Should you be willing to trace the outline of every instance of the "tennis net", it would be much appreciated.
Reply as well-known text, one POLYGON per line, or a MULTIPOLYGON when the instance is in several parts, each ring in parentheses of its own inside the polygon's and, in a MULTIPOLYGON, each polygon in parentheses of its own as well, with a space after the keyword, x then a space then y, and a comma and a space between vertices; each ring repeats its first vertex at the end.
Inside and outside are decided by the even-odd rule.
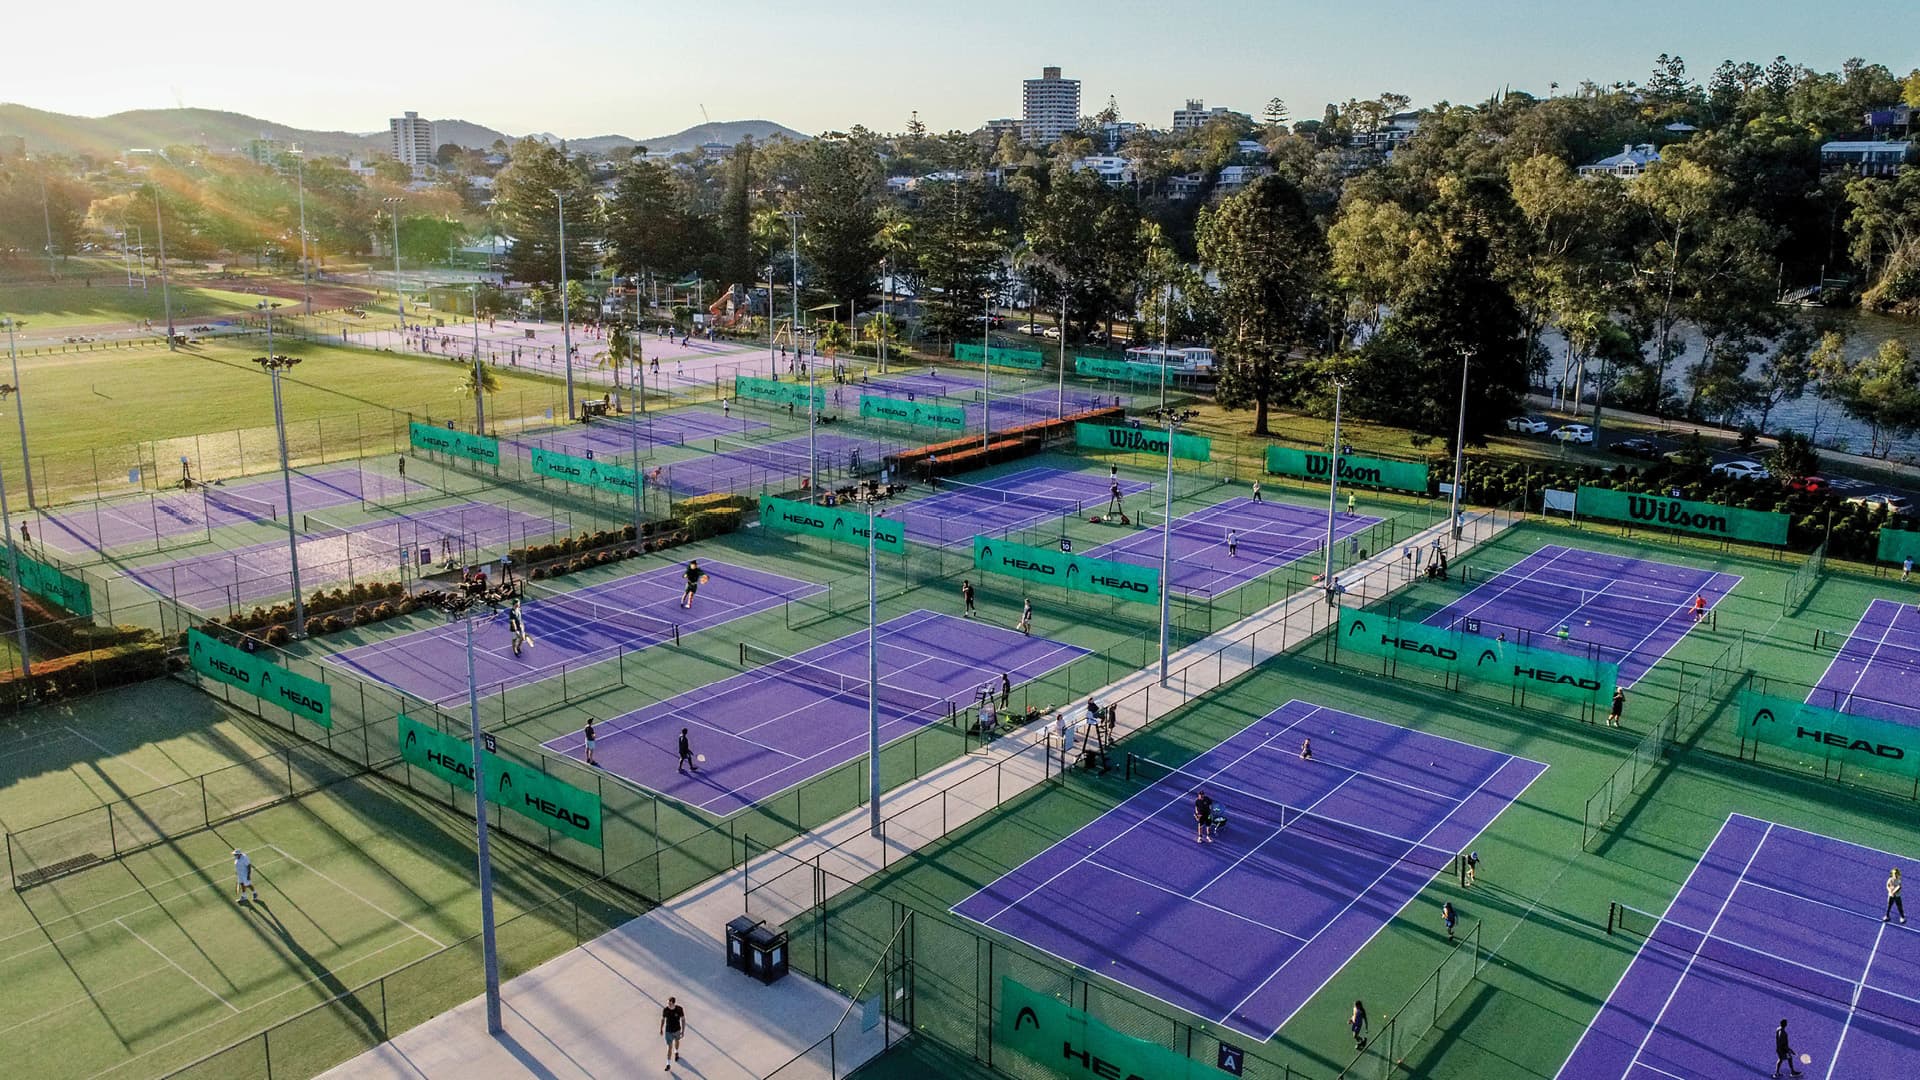
POLYGON ((1786 582, 1783 589, 1783 607, 1792 610, 1798 609, 1806 600, 1814 589, 1825 569, 1827 545, 1823 541, 1795 571, 1786 582))
POLYGON ((679 644, 680 628, 678 624, 624 608, 601 604, 584 598, 576 593, 552 591, 522 580, 521 595, 529 602, 524 615, 536 618, 529 630, 539 629, 537 616, 559 615, 575 626, 582 625, 610 626, 628 631, 643 641, 679 644))
MULTIPOLYGON (((715 453, 771 468, 802 474, 808 472, 809 458, 804 451, 796 452, 793 448, 774 444, 754 444, 722 436, 714 436, 712 440, 715 453)), ((821 457, 823 467, 827 464, 824 453, 821 457)))
MULTIPOLYGON (((1608 932, 1641 939, 1643 949, 1654 948, 1693 963, 1696 969, 1703 963, 1714 969, 1750 977, 1773 994, 1785 986, 1886 1020, 1912 1030, 1920 1031, 1920 999, 1866 983, 1865 976, 1853 978, 1751 946, 1621 903, 1609 905, 1608 932)), ((1854 915, 1879 922, 1872 914, 1854 915)))
POLYGON ((207 504, 258 520, 278 520, 278 507, 276 503, 240 495, 204 485, 201 490, 207 504))
MULTIPOLYGON (((965 501, 1027 514, 1059 516, 1080 514, 1088 508, 1090 501, 1068 497, 1003 490, 951 479, 941 478, 938 492, 954 497, 953 501, 965 501)), ((1102 496, 1097 499, 1098 506, 1104 508, 1108 498, 1102 496)))
MULTIPOLYGON (((856 674, 837 671, 743 641, 739 643, 740 666, 762 673, 768 678, 804 684, 825 690, 835 695, 865 700, 868 683, 864 673, 856 674)), ((887 684, 883 679, 879 684, 879 699, 908 716, 949 718, 957 711, 954 702, 887 684)))
POLYGON ((1464 860, 1459 853, 1363 825, 1325 816, 1244 790, 1224 776, 1205 777, 1130 752, 1126 765, 1128 777, 1178 790, 1183 798, 1204 790, 1215 800, 1217 814, 1225 819, 1225 828, 1230 830, 1243 819, 1258 828, 1309 837, 1398 862, 1404 862, 1463 880, 1464 860))

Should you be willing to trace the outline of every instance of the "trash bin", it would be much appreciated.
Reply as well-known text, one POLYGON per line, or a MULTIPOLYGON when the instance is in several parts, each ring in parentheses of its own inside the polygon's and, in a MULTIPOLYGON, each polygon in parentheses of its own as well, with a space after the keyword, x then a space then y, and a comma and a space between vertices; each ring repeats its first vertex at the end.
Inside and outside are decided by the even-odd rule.
POLYGON ((748 971, 748 965, 746 945, 747 935, 761 925, 762 920, 756 920, 747 915, 743 915, 732 920, 727 924, 725 932, 726 944, 726 962, 728 967, 748 971))
POLYGON ((756 923, 745 935, 747 965, 745 969, 749 975, 770 984, 787 975, 789 965, 788 952, 788 934, 756 923))

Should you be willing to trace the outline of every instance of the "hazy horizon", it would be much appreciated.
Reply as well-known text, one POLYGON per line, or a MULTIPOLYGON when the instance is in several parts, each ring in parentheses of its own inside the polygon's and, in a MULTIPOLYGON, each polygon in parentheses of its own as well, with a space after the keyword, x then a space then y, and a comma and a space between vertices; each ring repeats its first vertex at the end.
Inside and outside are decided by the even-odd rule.
POLYGON ((766 119, 812 134, 857 125, 901 131, 914 111, 936 133, 1020 115, 1020 81, 1051 65, 1082 81, 1082 114, 1098 112, 1113 95, 1123 118, 1161 127, 1188 97, 1258 115, 1270 97, 1282 97, 1295 120, 1319 117, 1326 102, 1403 92, 1418 105, 1477 102, 1505 87, 1545 96, 1555 81, 1567 93, 1581 82, 1644 81, 1658 53, 1678 53, 1701 81, 1721 59, 1765 61, 1776 55, 1825 71, 1856 55, 1902 74, 1920 65, 1920 36, 1885 32, 1910 24, 1912 4, 1878 0, 1837 0, 1816 13, 1778 0, 1733 5, 1695 0, 1627 0, 1548 13, 1522 0, 1385 4, 1365 12, 1292 0, 1253 5, 1195 0, 1176 12, 1138 0, 1061 0, 1043 5, 984 0, 968 8, 909 2, 875 10, 843 0, 744 1, 720 8, 639 10, 614 0, 579 0, 562 11, 535 16, 507 0, 415 4, 397 22, 387 6, 347 0, 328 6, 325 19, 291 27, 261 18, 259 9, 209 0, 168 5, 164 26, 152 22, 153 5, 113 0, 86 9, 34 8, 15 14, 17 42, 65 42, 65 47, 18 50, 0 77, 0 99, 52 112, 99 116, 130 110, 184 106, 234 112, 313 131, 377 132, 401 112, 476 122, 516 136, 543 131, 571 139, 611 134, 650 138, 713 120, 766 119))

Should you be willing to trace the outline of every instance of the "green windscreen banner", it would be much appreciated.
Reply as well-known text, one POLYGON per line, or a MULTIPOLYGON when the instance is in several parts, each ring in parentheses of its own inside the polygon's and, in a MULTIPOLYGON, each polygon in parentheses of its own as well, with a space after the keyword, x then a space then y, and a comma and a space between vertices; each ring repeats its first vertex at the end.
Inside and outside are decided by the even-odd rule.
MULTIPOLYGON (((1374 488, 1426 493, 1430 489, 1427 464, 1348 454, 1342 454, 1339 459, 1340 483, 1374 488)), ((1287 447, 1271 446, 1266 450, 1266 471, 1272 474, 1317 481, 1328 481, 1332 466, 1333 454, 1320 451, 1310 451, 1287 447)))
POLYGON ((1340 619, 1339 646, 1365 655, 1387 657, 1398 662, 1450 673, 1458 670, 1462 645, 1460 632, 1418 623, 1404 623, 1400 619, 1380 613, 1355 609, 1344 609, 1340 619))
POLYGON ((1169 1050, 1157 1043, 1126 1035, 1051 996, 1030 989, 1008 976, 1001 976, 995 1034, 1000 1045, 1031 1060, 1050 1075, 1097 1080, 1199 1080, 1202 1076, 1223 1075, 1204 1063, 1169 1050))
POLYGON ((1920 531, 1894 529, 1883 526, 1878 532, 1878 561, 1886 563, 1901 563, 1908 558, 1920 559, 1920 531))
POLYGON ((974 539, 974 566, 981 570, 1057 587, 1142 603, 1159 603, 1159 569, 1080 555, 976 535, 974 539))
POLYGON ((331 728, 331 688, 327 684, 290 671, 242 649, 223 643, 196 629, 188 629, 189 665, 203 676, 243 691, 324 727, 331 728))
POLYGON ((1158 364, 1080 356, 1074 358, 1074 372, 1080 376, 1133 382, 1158 384, 1162 380, 1165 369, 1158 364))
POLYGON ((1618 664, 1573 655, 1556 649, 1521 645, 1470 633, 1401 620, 1375 611, 1345 609, 1340 617, 1339 646, 1361 654, 1389 658, 1398 663, 1449 673, 1461 679, 1494 684, 1514 692, 1548 696, 1596 707, 1608 704, 1618 680, 1618 664))
MULTIPOLYGON (((15 549, 12 554, 18 561, 22 589, 51 601, 72 614, 79 616, 91 616, 93 612, 91 592, 85 581, 30 556, 23 550, 15 549)), ((0 574, 8 573, 12 562, 6 559, 4 545, 0 545, 0 574)))
POLYGON ((1787 544, 1789 520, 1788 514, 1750 510, 1711 503, 1583 485, 1577 490, 1576 515, 1718 538, 1779 546, 1787 544))
POLYGON ((1823 760, 1836 760, 1847 766, 1875 769, 1912 777, 1920 768, 1920 728, 1842 712, 1744 688, 1739 696, 1740 735, 1745 739, 1783 747, 1823 760))
POLYGON ((984 347, 986 363, 990 365, 1028 370, 1040 370, 1044 365, 1044 356, 1040 351, 997 347, 985 347, 975 344, 955 343, 954 348, 954 359, 974 363, 981 362, 984 347))
MULTIPOLYGON (((1102 451, 1118 451, 1165 456, 1168 451, 1168 433, 1162 430, 1146 427, 1117 426, 1080 422, 1075 425, 1076 445, 1082 449, 1102 451)), ((1175 458, 1205 462, 1210 460, 1210 438, 1175 432, 1172 436, 1172 453, 1175 458)))
POLYGON ((966 415, 963 407, 863 393, 860 398, 860 415, 864 418, 886 420, 948 432, 963 433, 966 427, 966 415))
MULTIPOLYGON (((483 750, 488 801, 575 840, 599 849, 602 845, 602 803, 597 793, 586 791, 547 776, 537 768, 513 762, 483 750)), ((463 790, 475 791, 471 741, 446 734, 400 713, 398 720, 402 759, 463 790)))
POLYGON ((632 498, 641 490, 642 482, 640 475, 633 468, 535 447, 531 453, 533 471, 539 475, 632 498))
POLYGON ((809 395, 809 388, 803 384, 787 384, 773 380, 747 376, 735 376, 735 396, 743 400, 758 401, 800 409, 808 407, 810 398, 815 411, 824 409, 826 400, 824 388, 815 386, 809 395))
POLYGON ((410 425, 410 442, 413 447, 424 450, 496 465, 500 460, 497 440, 490 437, 413 421, 410 425))
MULTIPOLYGON (((868 516, 864 511, 839 507, 829 507, 763 495, 760 505, 763 526, 773 530, 808 535, 835 542, 866 544, 868 537, 868 516)), ((904 523, 875 516, 873 543, 877 550, 895 554, 904 554, 906 550, 904 523)))

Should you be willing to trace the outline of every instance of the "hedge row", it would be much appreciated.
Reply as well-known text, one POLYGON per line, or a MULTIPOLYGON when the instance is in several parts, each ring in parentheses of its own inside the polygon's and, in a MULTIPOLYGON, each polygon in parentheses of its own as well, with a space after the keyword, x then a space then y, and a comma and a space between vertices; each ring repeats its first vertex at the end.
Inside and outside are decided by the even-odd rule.
POLYGON ((168 671, 168 649, 156 639, 126 642, 101 649, 34 661, 32 679, 21 679, 17 668, 0 676, 0 704, 11 707, 69 699, 101 690, 160 677, 168 671))

